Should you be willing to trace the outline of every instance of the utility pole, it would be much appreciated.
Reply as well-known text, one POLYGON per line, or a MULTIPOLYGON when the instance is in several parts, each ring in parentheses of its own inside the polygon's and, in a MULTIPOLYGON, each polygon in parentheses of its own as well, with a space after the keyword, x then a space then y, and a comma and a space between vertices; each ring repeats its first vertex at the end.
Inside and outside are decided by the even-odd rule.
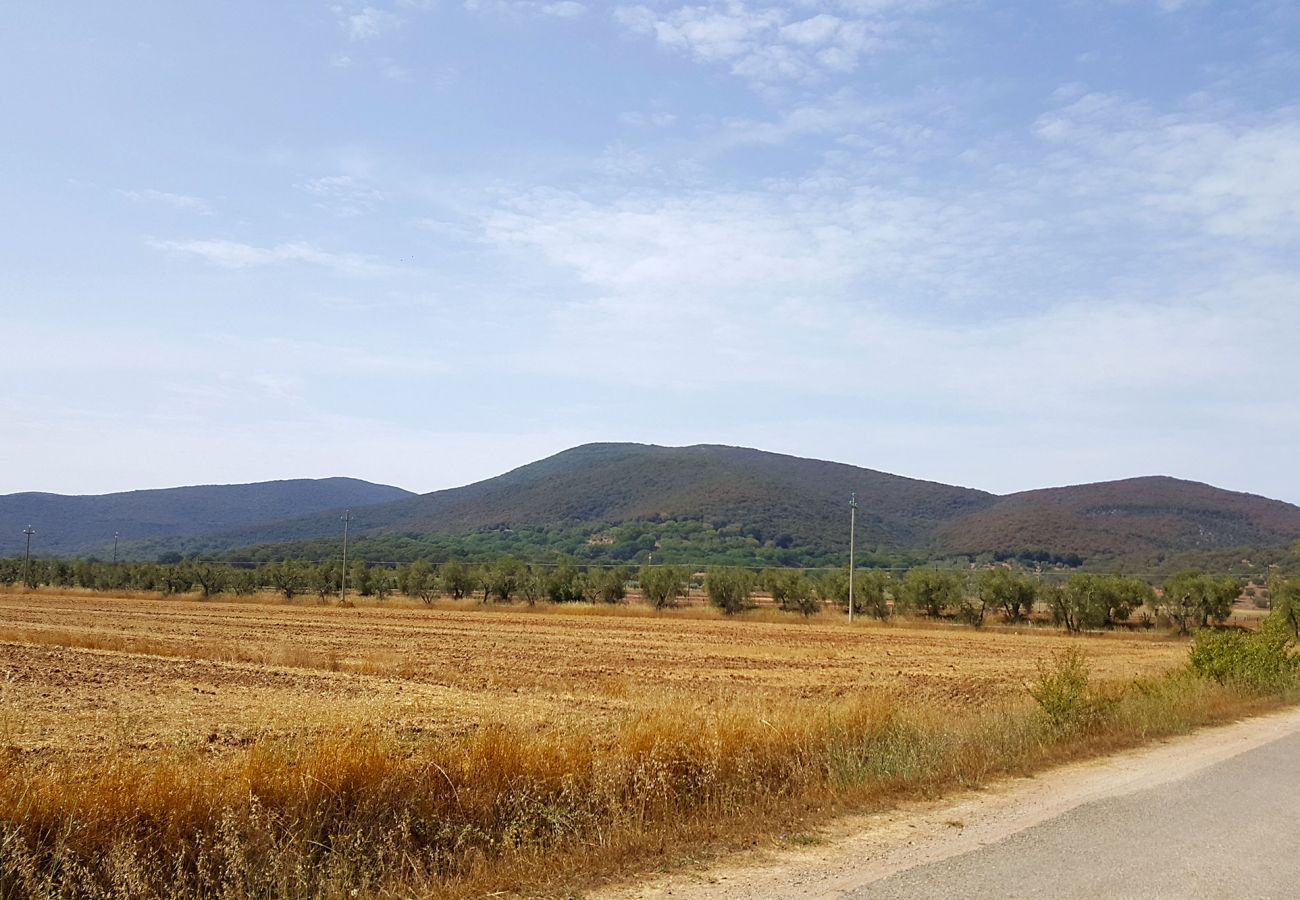
POLYGON ((118 550, 119 532, 115 531, 114 536, 114 540, 113 563, 116 564, 118 557, 118 550))
POLYGON ((348 526, 351 519, 351 514, 350 509, 346 509, 344 514, 341 518, 344 524, 342 563, 341 584, 340 601, 341 605, 346 603, 347 561, 348 526))
POLYGON ((36 531, 29 525, 22 531, 26 537, 26 548, 24 568, 24 581, 29 587, 31 586, 30 565, 30 556, 31 540, 36 531))
POLYGON ((852 624, 854 609, 854 595, 853 591, 854 583, 855 553, 855 534, 857 501, 855 491, 851 494, 850 507, 850 544, 848 588, 849 592, 848 601, 848 621, 852 624))

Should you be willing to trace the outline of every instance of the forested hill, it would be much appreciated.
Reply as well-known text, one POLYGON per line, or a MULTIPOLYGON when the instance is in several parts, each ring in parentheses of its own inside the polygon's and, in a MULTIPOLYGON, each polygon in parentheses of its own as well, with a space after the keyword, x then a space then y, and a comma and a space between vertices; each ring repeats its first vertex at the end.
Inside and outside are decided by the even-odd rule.
POLYGON ((733 447, 710 445, 675 448, 629 444, 592 444, 575 448, 492 479, 462 488, 420 496, 392 508, 401 514, 382 526, 383 531, 418 532, 452 532, 503 524, 700 520, 720 527, 737 526, 759 541, 791 541, 835 547, 847 543, 848 496, 852 491, 858 494, 860 534, 865 543, 907 546, 924 541, 939 522, 990 506, 997 498, 984 492, 913 479, 848 465, 733 447))
MULTIPOLYGON (((694 537, 716 538, 732 549, 767 546, 788 551, 767 558, 791 561, 847 551, 849 493, 857 492, 860 504, 859 537, 864 546, 908 547, 924 545, 939 522, 992 505, 997 498, 984 492, 903 477, 848 465, 733 447, 708 445, 674 448, 635 444, 591 444, 577 447, 485 481, 410 498, 367 510, 357 518, 356 534, 377 539, 397 535, 434 536, 531 531, 526 542, 537 546, 517 548, 521 536, 500 538, 501 548, 543 550, 545 545, 560 539, 568 543, 550 549, 569 552, 575 539, 584 549, 586 537, 595 537, 592 554, 616 554, 618 546, 602 551, 601 528, 622 523, 699 522, 707 535, 692 530, 694 537)), ((260 527, 232 530, 182 548, 212 553, 223 548, 337 536, 338 522, 321 516, 310 516, 260 527)), ((713 540, 698 551, 706 557, 719 545, 713 540)), ((150 554, 165 545, 155 544, 145 549, 150 554)))
POLYGON ((165 552, 219 554, 266 559, 275 556, 323 556, 337 553, 340 506, 354 506, 353 534, 360 554, 375 560, 489 558, 506 553, 551 560, 557 553, 597 562, 642 561, 652 552, 656 560, 781 565, 841 565, 848 552, 848 495, 858 493, 858 548, 866 561, 909 561, 989 554, 1076 564, 1123 557, 1219 551, 1246 546, 1281 548, 1300 539, 1300 507, 1174 478, 1154 477, 1024 492, 1003 496, 836 463, 719 445, 680 447, 606 443, 580 446, 472 485, 421 495, 340 479, 323 482, 282 482, 274 501, 259 493, 274 485, 183 489, 54 501, 108 501, 170 493, 175 501, 193 494, 193 504, 172 503, 133 520, 140 526, 129 531, 103 510, 59 523, 41 515, 11 513, 12 497, 0 498, 0 524, 5 530, 0 552, 12 552, 29 518, 42 533, 41 552, 65 552, 122 531, 125 555, 153 558, 165 552), (261 502, 199 503, 207 491, 242 491, 257 493, 261 502), (310 498, 291 494, 293 485, 312 486, 310 498), (320 492, 327 484, 341 489, 327 497, 320 492), (72 535, 54 537, 65 526, 72 535))
POLYGON ((1152 476, 1092 484, 1028 491, 1003 497, 990 507, 945 522, 936 532, 936 547, 942 553, 970 553, 1030 549, 1051 554, 1073 554, 1089 558, 1197 550, 1213 550, 1245 546, 1273 546, 1291 543, 1300 538, 1300 507, 1251 494, 1228 491, 1206 484, 1159 476, 1152 476))
POLYGON ((21 531, 30 524, 36 532, 33 552, 61 555, 111 554, 114 532, 119 533, 123 543, 167 537, 185 537, 327 510, 384 503, 413 495, 404 489, 348 478, 288 480, 236 485, 211 485, 74 496, 34 492, 0 495, 0 557, 22 553, 26 541, 21 531))

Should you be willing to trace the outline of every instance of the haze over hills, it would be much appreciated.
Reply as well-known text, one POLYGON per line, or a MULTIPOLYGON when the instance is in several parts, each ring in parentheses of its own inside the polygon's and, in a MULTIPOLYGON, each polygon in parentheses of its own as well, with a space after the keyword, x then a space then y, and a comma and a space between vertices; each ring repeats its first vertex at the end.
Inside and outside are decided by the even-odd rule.
MULTIPOLYGON (((353 527, 360 551, 376 559, 515 553, 534 556, 559 553, 597 561, 640 561, 653 551, 659 559, 751 561, 769 564, 830 564, 847 552, 847 500, 851 491, 859 495, 858 538, 865 558, 922 559, 988 553, 1070 561, 1112 558, 1136 553, 1222 550, 1246 545, 1283 546, 1300 538, 1300 506, 1178 479, 1154 477, 1025 492, 1005 496, 889 474, 850 465, 727 446, 668 447, 607 443, 582 445, 478 483, 421 495, 354 481, 358 494, 315 495, 316 506, 296 505, 289 496, 235 512, 230 494, 219 514, 205 507, 202 494, 171 494, 177 506, 156 509, 147 522, 153 532, 136 531, 126 553, 151 557, 165 551, 224 553, 240 550, 256 555, 329 555, 339 536, 338 507, 358 507, 353 527)), ((103 535, 107 520, 101 517, 58 544, 42 543, 43 552, 74 546, 90 530, 103 535)))
POLYGON ((184 537, 296 516, 304 513, 389 502, 413 494, 402 489, 349 478, 288 480, 236 485, 210 485, 74 496, 34 492, 0 495, 0 555, 13 555, 23 551, 25 540, 21 532, 30 523, 38 533, 34 548, 42 554, 77 555, 111 552, 115 531, 127 542, 168 537, 184 537))

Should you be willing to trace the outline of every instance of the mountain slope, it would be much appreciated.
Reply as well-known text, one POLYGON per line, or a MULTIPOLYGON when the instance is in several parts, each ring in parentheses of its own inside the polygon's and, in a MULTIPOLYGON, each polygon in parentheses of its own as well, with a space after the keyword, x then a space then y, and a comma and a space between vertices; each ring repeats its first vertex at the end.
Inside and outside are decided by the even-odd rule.
POLYGON ((612 522, 646 519, 692 519, 748 526, 768 535, 790 532, 808 540, 834 545, 847 544, 848 496, 858 492, 860 533, 866 542, 905 545, 921 540, 940 521, 992 505, 996 498, 984 492, 917 480, 847 465, 734 447, 709 445, 675 448, 629 444, 595 444, 579 447, 477 484, 412 499, 390 509, 401 514, 378 529, 387 532, 446 532, 512 524, 612 522))
POLYGON ((606 443, 580 446, 472 485, 421 495, 343 479, 111 495, 103 498, 50 498, 50 494, 0 497, 0 552, 16 553, 24 524, 36 524, 41 552, 84 553, 89 541, 102 556, 114 530, 122 531, 124 555, 154 557, 167 550, 211 554, 259 549, 250 556, 333 555, 340 534, 339 507, 354 506, 352 533, 374 560, 469 554, 481 559, 505 552, 546 556, 559 552, 604 561, 655 558, 833 564, 847 556, 848 496, 858 493, 858 544, 866 555, 912 559, 987 553, 1101 560, 1134 554, 1218 550, 1246 545, 1284 546, 1300 538, 1300 506, 1178 479, 1153 477, 1024 492, 1004 497, 842 464, 728 446, 669 447, 606 443), (101 508, 60 509, 64 525, 32 512, 33 496, 54 505, 99 501, 101 508), (123 527, 121 512, 102 505, 129 502, 137 508, 132 528, 123 527), (21 515, 11 510, 17 496, 29 505, 21 515), (148 516, 139 512, 155 501, 160 504, 148 516))
MULTIPOLYGON (((984 492, 913 479, 847 465, 740 448, 711 445, 671 448, 647 444, 585 444, 475 484, 413 497, 364 510, 353 525, 358 536, 451 534, 523 526, 609 525, 640 520, 687 520, 742 527, 759 541, 784 538, 808 546, 848 550, 848 494, 858 492, 860 542, 901 548, 925 541, 938 522, 991 505, 997 498, 984 492)), ((206 552, 249 545, 337 537, 339 523, 332 517, 306 516, 289 520, 211 534, 202 542, 189 544, 206 552)), ((163 545, 153 544, 145 552, 155 552, 163 545)))
POLYGON ((1154 476, 1076 486, 1035 490, 1005 496, 989 507, 944 523, 936 530, 936 545, 943 553, 969 553, 1029 550, 1094 557, 1110 557, 1147 551, 1213 550, 1250 545, 1281 545, 1300 537, 1300 507, 1251 494, 1228 491, 1205 484, 1161 476, 1154 476))
POLYGON ((136 491, 99 495, 73 496, 32 492, 0 496, 0 556, 13 555, 24 550, 23 529, 30 524, 36 530, 33 552, 61 555, 111 551, 115 531, 123 542, 154 538, 194 535, 343 507, 378 504, 413 495, 403 489, 347 478, 289 480, 237 485, 212 485, 136 491))

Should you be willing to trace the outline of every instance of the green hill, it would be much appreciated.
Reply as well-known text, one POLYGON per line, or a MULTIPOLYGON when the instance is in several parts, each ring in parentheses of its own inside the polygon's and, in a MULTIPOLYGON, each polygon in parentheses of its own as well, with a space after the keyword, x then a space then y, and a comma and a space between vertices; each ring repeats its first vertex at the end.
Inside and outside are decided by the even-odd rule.
POLYGON ((23 529, 30 524, 36 530, 33 552, 57 555, 111 554, 115 531, 124 543, 163 538, 181 538, 239 526, 247 526, 311 512, 389 502, 412 494, 402 489, 349 478, 288 480, 236 485, 211 485, 76 496, 31 492, 0 496, 0 556, 16 555, 24 550, 23 529))
POLYGON ((1166 477, 1143 477, 1109 482, 1031 491, 1008 495, 987 508, 944 522, 935 532, 935 548, 946 554, 960 553, 1040 551, 1056 555, 1075 554, 1087 558, 1198 550, 1209 551, 1245 546, 1276 546, 1290 543, 1300 536, 1300 507, 1255 495, 1228 491, 1205 484, 1166 477))
MULTIPOLYGON (((315 493, 311 501, 281 494, 276 502, 233 504, 220 522, 208 503, 170 504, 165 519, 143 518, 136 532, 123 531, 123 554, 150 558, 168 552, 264 559, 285 555, 315 557, 337 554, 340 535, 338 507, 353 505, 357 554, 373 560, 484 559, 508 553, 539 560, 563 554, 595 562, 671 561, 790 565, 841 565, 848 552, 848 495, 858 493, 858 545, 865 561, 903 563, 960 556, 1020 557, 1069 563, 1222 551, 1247 545, 1282 548, 1300 538, 1300 507, 1173 478, 1154 477, 1024 492, 1005 497, 843 464, 715 444, 683 447, 604 443, 580 446, 472 485, 419 495, 353 481, 364 496, 315 493), (390 502, 363 501, 387 491, 390 502)), ((102 515, 77 524, 81 530, 65 546, 82 547, 117 527, 102 515)))

